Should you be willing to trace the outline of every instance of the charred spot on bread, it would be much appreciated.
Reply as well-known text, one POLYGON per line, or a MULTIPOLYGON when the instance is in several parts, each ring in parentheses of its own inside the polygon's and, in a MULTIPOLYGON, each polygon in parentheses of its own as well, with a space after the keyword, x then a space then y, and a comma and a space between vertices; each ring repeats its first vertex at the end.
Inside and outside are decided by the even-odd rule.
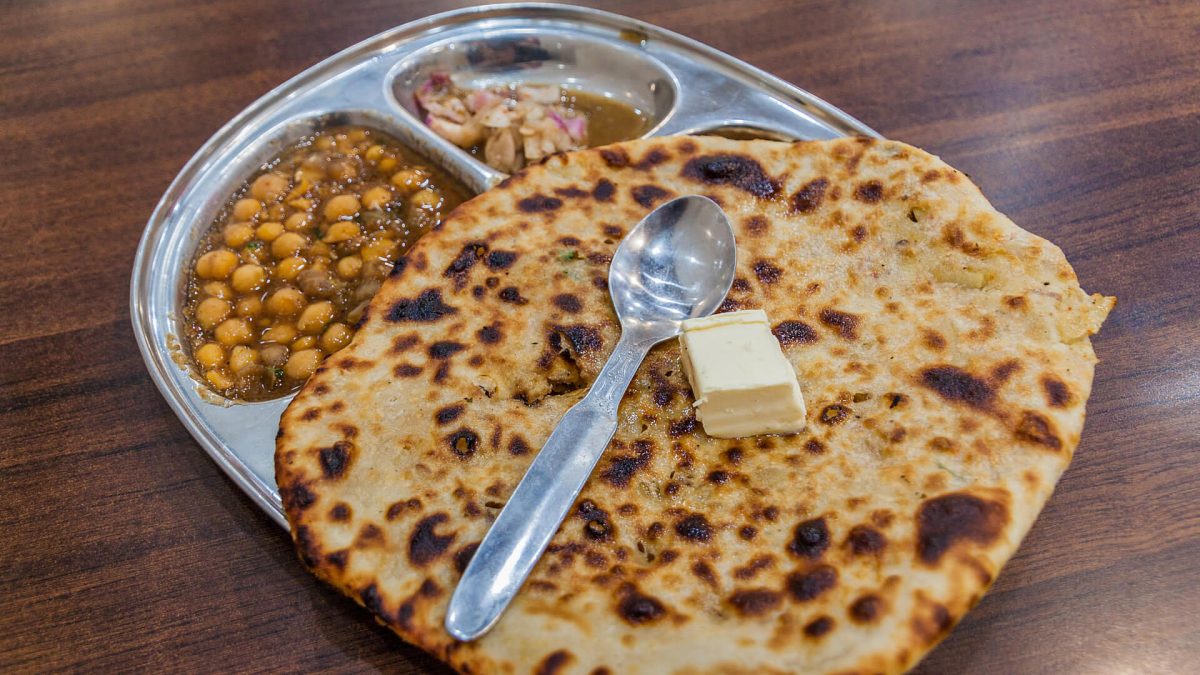
POLYGON ((555 307, 567 313, 577 313, 582 310, 583 304, 577 296, 569 293, 562 293, 553 296, 551 300, 555 307))
POLYGON ((763 588, 736 590, 729 598, 729 602, 741 616, 761 616, 779 607, 782 602, 782 596, 774 590, 763 588))
POLYGON ((824 518, 820 517, 801 522, 794 528, 792 541, 788 544, 788 551, 799 557, 811 559, 819 559, 830 545, 830 535, 824 518))
POLYGON ((426 289, 415 298, 409 299, 402 299, 393 304, 384 317, 389 321, 396 322, 431 322, 439 320, 445 316, 458 313, 457 309, 443 303, 441 291, 437 289, 426 289))
POLYGON ((819 341, 815 330, 811 326, 800 320, 785 320, 775 325, 772 331, 778 341, 784 346, 800 344, 811 344, 819 341))
POLYGON ((500 250, 493 250, 488 253, 486 260, 486 264, 489 269, 496 270, 504 270, 510 268, 519 256, 517 252, 500 250))
POLYGON ((820 207, 830 182, 824 178, 815 178, 804 185, 792 195, 791 204, 792 210, 797 213, 811 213, 820 207))
POLYGON ((767 175, 759 161, 745 155, 727 154, 715 154, 696 157, 690 160, 684 165, 681 176, 701 183, 727 185, 740 189, 756 197, 764 199, 772 198, 779 192, 779 185, 767 175))
POLYGON ((671 160, 671 156, 661 148, 655 147, 646 153, 634 166, 635 169, 645 171, 671 160))
POLYGON ((666 616, 666 610, 662 602, 651 596, 644 594, 631 584, 626 584, 621 588, 618 605, 618 614, 623 620, 632 625, 643 625, 656 622, 666 616))
POLYGON ((479 443, 479 437, 477 433, 467 428, 461 428, 446 438, 452 453, 460 458, 465 459, 474 454, 479 443))
POLYGON ((465 410, 465 406, 461 404, 452 404, 438 409, 435 414, 435 420, 438 425, 446 425, 458 419, 465 410))
POLYGON ((528 303, 527 299, 522 297, 518 289, 514 286, 509 286, 504 288, 499 292, 498 297, 505 302, 518 305, 523 305, 528 303))
POLYGON ((542 213, 556 210, 562 207, 563 203, 561 199, 550 197, 540 194, 535 195, 523 199, 518 202, 518 208, 525 213, 542 213))
POLYGON ((917 511, 917 553, 920 561, 929 566, 937 565, 947 551, 961 542, 972 542, 979 545, 988 545, 995 541, 1007 524, 1008 516, 1006 507, 1001 503, 964 492, 954 492, 924 500, 917 511))
POLYGON ((806 636, 813 638, 819 638, 830 632, 834 628, 835 622, 831 617, 825 616, 820 616, 805 625, 803 631, 806 636))
POLYGON ((415 525, 409 540, 408 553, 409 560, 415 565, 423 567, 442 555, 455 539, 455 534, 438 535, 437 530, 440 525, 449 521, 449 516, 445 513, 436 513, 422 519, 415 525))
POLYGON ((847 546, 853 555, 876 555, 880 553, 886 548, 887 542, 886 537, 876 529, 868 525, 857 525, 851 529, 847 537, 847 546))
POLYGON ((922 371, 920 380, 923 385, 936 393, 944 399, 981 410, 989 410, 993 405, 996 393, 988 382, 956 366, 950 365, 942 365, 927 368, 922 371))
POLYGON ((811 602, 837 585, 838 575, 836 569, 828 565, 819 565, 810 569, 793 572, 787 577, 786 582, 787 589, 792 599, 798 602, 811 602))
POLYGON ((323 448, 319 451, 319 458, 325 478, 330 479, 340 478, 350 463, 351 456, 354 446, 345 440, 334 443, 331 447, 323 448))
POLYGON ((754 263, 753 268, 754 272, 760 283, 766 286, 774 284, 779 281, 783 274, 783 269, 766 260, 759 260, 754 263))
POLYGON ((819 318, 821 323, 835 331, 841 338, 852 341, 858 339, 858 333, 859 319, 856 315, 840 311, 831 308, 827 308, 820 311, 819 318))
POLYGON ((651 458, 652 445, 648 442, 640 444, 635 443, 633 447, 634 454, 619 455, 612 458, 607 468, 601 473, 599 477, 615 487, 624 487, 628 486, 632 476, 647 465, 651 458))
POLYGON ((872 594, 865 594, 856 599, 849 607, 848 614, 854 622, 862 624, 875 622, 878 618, 883 608, 883 600, 878 595, 872 594))
POLYGON ((466 345, 452 340, 435 341, 428 349, 428 354, 431 359, 438 360, 444 360, 466 349, 466 345))
POLYGON ((1055 377, 1047 375, 1042 377, 1041 382, 1049 406, 1057 408, 1066 408, 1072 403, 1073 399, 1069 387, 1063 382, 1055 377))
POLYGON ((1030 410, 1024 410, 1021 414, 1014 433, 1019 440, 1043 446, 1051 450, 1058 451, 1063 447, 1063 441, 1059 438, 1052 422, 1040 413, 1030 410))
POLYGON ((629 156, 623 148, 604 148, 598 151, 600 156, 610 168, 623 168, 629 166, 630 162, 629 156))
POLYGON ((658 186, 646 184, 634 187, 631 191, 631 195, 635 202, 647 209, 651 208, 658 202, 670 196, 670 192, 658 186))
POLYGON ((884 192, 883 184, 877 180, 872 180, 856 185, 854 192, 855 199, 867 203, 876 203, 882 200, 884 192))
POLYGON ((705 543, 711 539, 712 535, 712 526, 704 515, 695 513, 687 516, 678 521, 675 525, 675 532, 681 537, 692 542, 705 543))
POLYGON ((549 654, 538 663, 533 671, 534 675, 559 675, 574 659, 573 655, 567 650, 560 649, 549 654))
POLYGON ((476 336, 482 344, 497 344, 502 338, 502 333, 498 324, 492 324, 482 327, 477 331, 476 336))
POLYGON ((616 188, 614 184, 606 178, 601 178, 596 184, 592 191, 592 195, 595 200, 602 202, 608 202, 612 201, 616 188))

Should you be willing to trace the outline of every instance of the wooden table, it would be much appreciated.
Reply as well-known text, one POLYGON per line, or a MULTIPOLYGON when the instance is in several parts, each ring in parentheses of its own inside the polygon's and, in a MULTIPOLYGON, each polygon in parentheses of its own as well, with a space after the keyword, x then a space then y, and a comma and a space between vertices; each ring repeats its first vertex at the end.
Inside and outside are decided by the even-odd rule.
MULTIPOLYGON (((98 0, 4 3, 0 21, 0 343, 0 670, 438 670, 435 662, 376 627, 359 608, 319 585, 298 566, 286 535, 225 478, 180 425, 150 382, 132 337, 127 298, 132 257, 146 219, 171 179, 203 141, 243 107, 290 76, 341 49, 382 30, 462 2, 375 0, 351 3, 221 0, 98 0)), ((1119 304, 1094 344, 1101 358, 1083 442, 1047 509, 988 597, 921 666, 921 673, 1096 673, 1195 672, 1200 658, 1200 211, 1200 2, 840 2, 623 0, 602 5, 694 37, 807 88, 887 135, 927 148, 973 176, 1000 211, 1065 248, 1086 289, 1119 296, 1119 304)))

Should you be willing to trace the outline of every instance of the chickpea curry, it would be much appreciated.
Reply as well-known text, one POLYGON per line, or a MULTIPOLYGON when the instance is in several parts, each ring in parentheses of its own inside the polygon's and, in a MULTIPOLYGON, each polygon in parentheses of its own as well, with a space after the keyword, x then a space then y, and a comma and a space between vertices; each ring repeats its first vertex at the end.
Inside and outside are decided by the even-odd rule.
POLYGON ((392 138, 368 127, 329 127, 292 145, 235 193, 203 237, 185 284, 184 341, 200 376, 214 391, 228 398, 252 401, 276 398, 294 391, 314 372, 324 358, 348 345, 367 305, 397 259, 421 236, 468 196, 462 186, 392 138))

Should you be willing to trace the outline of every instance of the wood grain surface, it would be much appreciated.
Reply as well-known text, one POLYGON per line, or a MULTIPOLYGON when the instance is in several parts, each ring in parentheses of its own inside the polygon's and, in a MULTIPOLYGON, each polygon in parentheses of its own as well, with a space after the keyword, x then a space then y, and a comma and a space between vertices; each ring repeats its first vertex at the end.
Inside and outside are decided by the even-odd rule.
MULTIPOLYGON (((0 1, 0 484, 0 672, 54 670, 444 672, 429 658, 376 627, 362 610, 316 583, 296 562, 288 537, 221 474, 172 414, 148 377, 132 336, 127 299, 132 259, 146 219, 174 175, 205 140, 243 107, 299 71, 374 33, 461 3, 442 1, 137 0, 43 1, 0 1)), ((1119 304, 1095 342, 1100 362, 1083 441, 1047 509, 988 597, 918 669, 923 673, 1106 673, 1195 672, 1200 661, 1200 83, 1200 3, 1185 1, 839 2, 626 0, 598 5, 675 30, 766 69, 836 104, 886 135, 926 148, 972 176, 1001 212, 1065 249, 1086 290, 1118 295, 1119 304)))

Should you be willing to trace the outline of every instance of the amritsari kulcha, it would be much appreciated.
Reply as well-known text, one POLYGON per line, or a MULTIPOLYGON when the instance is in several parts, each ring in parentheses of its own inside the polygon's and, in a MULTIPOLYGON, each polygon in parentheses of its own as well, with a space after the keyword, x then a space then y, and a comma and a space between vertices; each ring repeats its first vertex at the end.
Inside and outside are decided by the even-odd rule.
POLYGON ((1018 227, 992 207, 965 175, 919 149, 897 142, 867 139, 790 143, 675 136, 635 141, 553 157, 463 205, 415 245, 375 296, 351 345, 325 360, 282 417, 276 453, 277 479, 300 558, 311 571, 374 613, 383 624, 463 672, 634 673, 899 672, 911 667, 978 602, 1031 526, 1078 444, 1096 360, 1091 344, 1114 299, 1084 293, 1059 247, 1018 227), (605 283, 611 254, 629 229, 664 199, 698 193, 717 200, 733 221, 738 245, 737 277, 721 311, 762 308, 802 387, 808 415, 802 433, 730 439, 710 438, 697 422, 677 340, 663 342, 645 360, 621 405, 616 436, 542 560, 495 628, 476 642, 456 643, 442 627, 449 596, 490 523, 563 413, 584 394, 620 335, 605 283))

